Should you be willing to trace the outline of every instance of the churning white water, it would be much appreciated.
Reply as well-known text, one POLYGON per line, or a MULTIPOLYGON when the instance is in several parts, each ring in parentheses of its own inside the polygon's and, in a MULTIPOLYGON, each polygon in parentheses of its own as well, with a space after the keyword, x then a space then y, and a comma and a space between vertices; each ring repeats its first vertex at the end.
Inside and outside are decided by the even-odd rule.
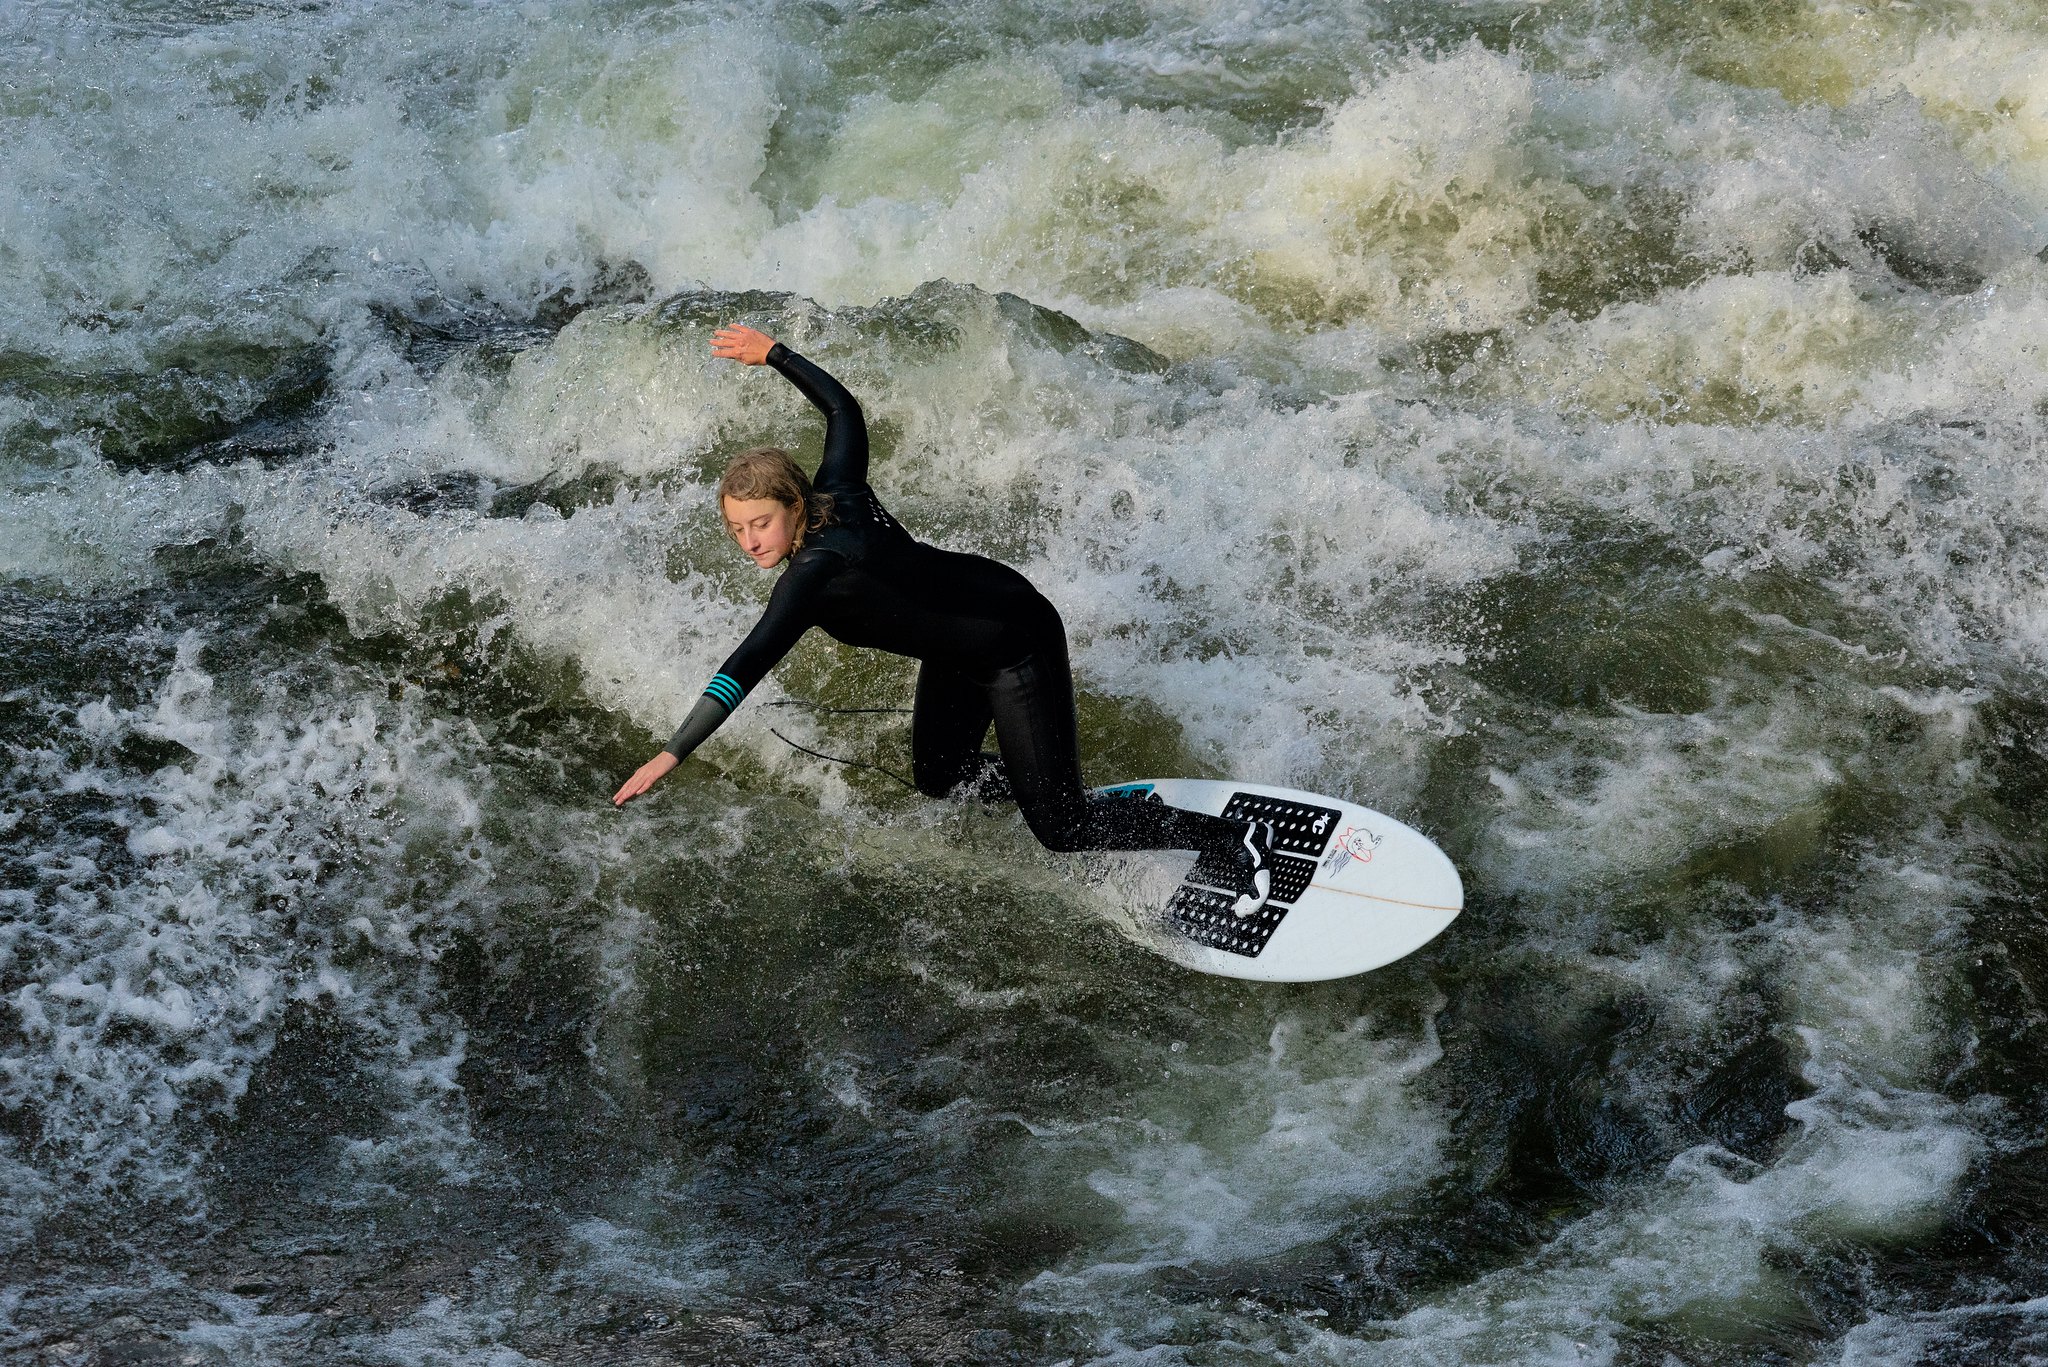
POLYGON ((23 1362, 1554 1363, 1974 1363, 2048 1356, 2041 817, 2048 797, 2048 13, 2024 0, 1433 0, 1128 3, 436 4, 13 0, 0 19, 0 1344, 23 1362), (1469 909, 1437 945, 1364 979, 1277 989, 1194 977, 1128 943, 1096 895, 1002 811, 904 793, 910 664, 809 639, 652 801, 614 813, 607 796, 663 739, 761 609, 772 581, 731 552, 709 502, 725 457, 766 440, 816 456, 818 418, 776 377, 711 359, 710 330, 733 319, 765 328, 842 376, 868 409, 879 493, 921 537, 1017 564, 1060 606, 1073 641, 1088 776, 1233 775, 1354 796, 1431 832, 1465 871, 1469 909))

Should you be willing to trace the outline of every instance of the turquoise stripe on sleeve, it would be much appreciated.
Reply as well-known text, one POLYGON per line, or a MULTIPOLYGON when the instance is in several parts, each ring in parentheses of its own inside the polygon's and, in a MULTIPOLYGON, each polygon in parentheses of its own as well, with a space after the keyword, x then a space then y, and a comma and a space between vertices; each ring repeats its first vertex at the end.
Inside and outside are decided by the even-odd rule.
POLYGON ((745 690, 729 676, 721 672, 713 677, 705 690, 705 694, 722 704, 729 712, 735 710, 744 696, 745 690))

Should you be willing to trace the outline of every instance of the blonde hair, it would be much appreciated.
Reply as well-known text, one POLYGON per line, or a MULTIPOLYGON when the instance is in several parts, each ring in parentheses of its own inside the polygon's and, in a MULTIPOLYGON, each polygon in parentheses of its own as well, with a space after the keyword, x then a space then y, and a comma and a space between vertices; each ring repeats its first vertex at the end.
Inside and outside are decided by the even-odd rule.
POLYGON ((771 499, 787 507, 803 507, 805 514, 797 529, 795 547, 801 547, 804 535, 832 521, 833 496, 818 491, 787 451, 777 447, 756 447, 740 452, 730 461, 717 487, 720 506, 727 498, 739 501, 771 499))

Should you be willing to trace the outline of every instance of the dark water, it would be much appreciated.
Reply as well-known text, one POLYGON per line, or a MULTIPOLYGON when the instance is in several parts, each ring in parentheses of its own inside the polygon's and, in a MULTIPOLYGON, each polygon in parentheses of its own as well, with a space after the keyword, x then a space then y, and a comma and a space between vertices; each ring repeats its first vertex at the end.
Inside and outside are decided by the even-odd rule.
POLYGON ((2042 811, 2047 810, 2048 121, 2038 96, 2048 32, 2033 4, 884 4, 850 6, 17 4, 0 12, 0 1342, 23 1363, 314 1363, 1979 1364, 2048 1360, 2042 811), (1060 605, 1074 639, 1088 775, 1229 774, 1356 796, 1434 835, 1465 873, 1468 910, 1436 944, 1364 978, 1281 988, 1189 975, 1122 933, 1131 910, 999 810, 905 794, 907 663, 809 641, 655 800, 618 814, 605 798, 659 743, 766 599, 710 515, 710 481, 732 451, 769 439, 815 453, 818 421, 785 386, 710 361, 709 330, 738 317, 819 356, 863 396, 891 509, 926 537, 1016 562, 1060 605))

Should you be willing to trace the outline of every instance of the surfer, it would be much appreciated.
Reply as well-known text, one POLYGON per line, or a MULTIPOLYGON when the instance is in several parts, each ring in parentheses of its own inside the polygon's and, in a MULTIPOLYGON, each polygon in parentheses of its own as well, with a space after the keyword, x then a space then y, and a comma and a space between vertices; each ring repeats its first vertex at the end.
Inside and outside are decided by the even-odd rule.
POLYGON ((1064 626, 1054 606, 1015 569, 984 557, 941 550, 913 539, 883 507, 868 483, 869 447, 863 414, 855 398, 825 370, 754 328, 728 324, 712 336, 714 356, 775 368, 827 417, 824 455, 814 481, 780 448, 753 448, 734 457, 719 484, 719 505, 731 536, 759 568, 786 567, 758 624, 724 663, 664 750, 637 770, 613 796, 616 806, 646 792, 714 732, 811 626, 844 643, 914 657, 920 661, 912 719, 913 777, 919 792, 937 798, 979 778, 985 791, 1014 799, 1036 839, 1054 852, 1192 849, 1229 869, 1239 916, 1258 910, 1270 893, 1273 832, 1269 823, 1231 820, 1147 800, 1090 795, 1082 785, 1073 686, 1064 626), (980 751, 992 723, 1000 757, 980 751))

